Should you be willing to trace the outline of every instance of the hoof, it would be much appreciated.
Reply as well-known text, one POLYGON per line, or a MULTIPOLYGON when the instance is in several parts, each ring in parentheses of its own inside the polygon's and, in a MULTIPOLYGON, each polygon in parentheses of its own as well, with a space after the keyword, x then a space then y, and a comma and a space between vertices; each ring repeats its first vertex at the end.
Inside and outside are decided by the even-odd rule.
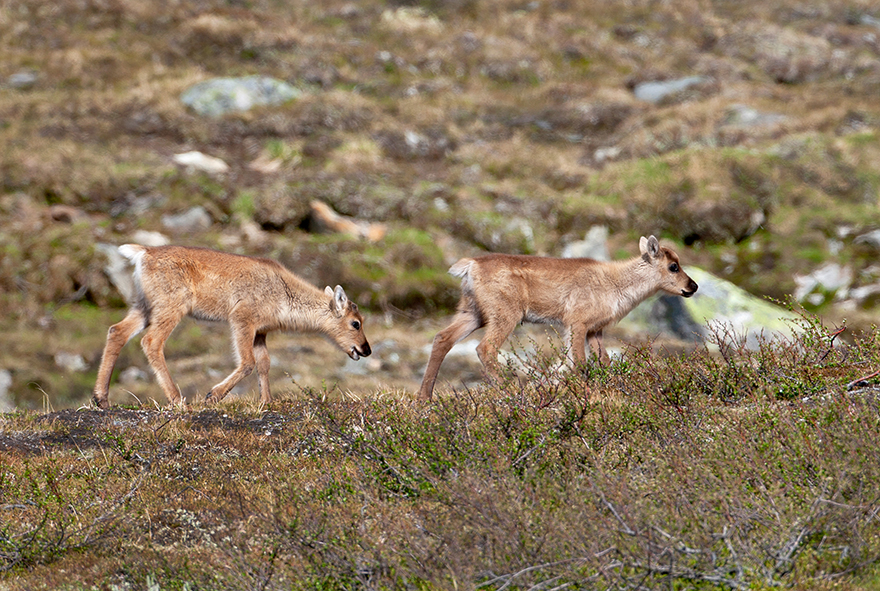
POLYGON ((109 410, 109 400, 105 399, 102 400, 95 397, 93 397, 92 400, 99 410, 109 410))

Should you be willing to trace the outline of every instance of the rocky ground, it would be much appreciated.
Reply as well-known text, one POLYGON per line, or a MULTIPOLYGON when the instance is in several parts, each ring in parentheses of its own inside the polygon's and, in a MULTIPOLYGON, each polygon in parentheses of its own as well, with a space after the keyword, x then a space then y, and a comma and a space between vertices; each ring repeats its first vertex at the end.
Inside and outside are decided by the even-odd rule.
MULTIPOLYGON (((0 5, 0 317, 0 405, 34 407, 75 407, 88 399, 107 326, 123 317, 125 287, 111 247, 125 242, 184 243, 276 258, 317 285, 340 284, 367 311, 376 355, 353 366, 315 339, 270 337, 277 383, 351 391, 415 388, 433 335, 456 304, 456 284, 445 271, 458 257, 488 251, 621 257, 635 255, 638 236, 654 233, 678 250, 683 260, 759 298, 795 299, 830 322, 865 328, 875 321, 880 284, 880 141, 880 12, 872 2, 694 2, 675 3, 567 1, 321 2, 291 6, 274 3, 180 2, 168 7, 143 0, 72 2, 17 1, 0 5)), ((204 391, 231 367, 225 329, 192 322, 181 326, 169 346, 173 374, 190 397, 204 391)), ((142 354, 133 343, 124 352, 113 400, 156 396, 142 354)), ((465 354, 459 371, 448 364, 450 385, 478 378, 478 367, 465 354)), ((614 334, 622 343, 658 333, 621 327, 614 334)), ((544 333, 525 331, 521 340, 544 339, 544 333)), ((707 315, 690 310, 698 326, 707 315)))

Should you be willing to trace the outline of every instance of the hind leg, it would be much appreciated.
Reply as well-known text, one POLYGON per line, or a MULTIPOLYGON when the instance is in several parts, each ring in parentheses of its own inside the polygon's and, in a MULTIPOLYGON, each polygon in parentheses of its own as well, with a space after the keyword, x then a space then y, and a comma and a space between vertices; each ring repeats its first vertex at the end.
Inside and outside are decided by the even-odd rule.
POLYGON ((271 395, 269 381, 270 358, 266 343, 266 333, 258 333, 254 340, 254 351, 256 363, 256 368, 258 373, 261 397, 261 404, 268 405, 271 401, 271 395))
POLYGON ((144 329, 146 323, 146 319, 142 311, 132 308, 123 320, 109 328, 106 343, 104 348, 93 394, 93 400, 100 409, 109 409, 109 387, 113 369, 123 346, 134 336, 144 329))
POLYGON ((429 360, 419 392, 419 398, 426 401, 431 399, 438 373, 443 360, 453 346, 479 328, 482 324, 477 313, 469 310, 460 311, 456 315, 450 325, 435 336, 429 360))

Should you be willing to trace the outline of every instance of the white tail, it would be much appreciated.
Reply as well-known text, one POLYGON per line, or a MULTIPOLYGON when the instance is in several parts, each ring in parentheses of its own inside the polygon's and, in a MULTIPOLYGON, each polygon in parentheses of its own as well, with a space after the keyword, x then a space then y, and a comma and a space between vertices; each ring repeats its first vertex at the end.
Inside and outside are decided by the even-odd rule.
POLYGON ((370 355, 371 350, 363 329, 363 318, 356 305, 348 299, 341 286, 319 290, 272 260, 224 253, 207 249, 171 246, 153 247, 127 244, 119 247, 119 252, 134 264, 135 296, 127 316, 120 322, 110 327, 94 391, 94 399, 99 408, 108 408, 110 380, 115 363, 123 346, 135 335, 145 329, 142 347, 162 389, 172 404, 183 404, 180 392, 169 374, 164 355, 164 345, 176 325, 186 314, 202 320, 224 321, 230 323, 238 367, 225 380, 213 387, 207 396, 208 403, 220 400, 241 380, 256 368, 259 378, 262 403, 271 402, 268 375, 270 360, 266 344, 266 333, 276 330, 318 332, 327 336, 353 359, 370 355))
POLYGON ((462 278, 462 293, 457 312, 450 326, 436 334, 420 391, 421 399, 430 399, 442 361, 453 345, 483 326, 487 330, 476 350, 487 374, 494 377, 498 374, 497 359, 498 349, 520 322, 554 322, 564 325, 570 361, 579 366, 586 362, 585 341, 589 342, 601 363, 608 363, 609 359, 602 342, 604 328, 627 314, 641 302, 659 290, 689 298, 697 289, 697 284, 681 270, 678 256, 670 249, 661 247, 655 236, 640 239, 640 256, 625 262, 600 262, 590 259, 569 259, 497 254, 461 259, 449 269, 450 274, 462 278))

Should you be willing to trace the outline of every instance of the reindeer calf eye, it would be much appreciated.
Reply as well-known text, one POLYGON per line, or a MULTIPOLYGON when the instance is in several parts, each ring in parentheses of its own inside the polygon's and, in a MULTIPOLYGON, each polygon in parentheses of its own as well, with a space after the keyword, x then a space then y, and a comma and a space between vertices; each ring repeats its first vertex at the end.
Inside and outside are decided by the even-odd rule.
POLYGON ((679 265, 676 263, 672 263, 668 268, 670 272, 675 273, 679 272, 679 265))
POLYGON ((352 328, 355 330, 359 330, 361 325, 360 326, 360 322, 356 321, 352 321, 351 324, 352 328))

